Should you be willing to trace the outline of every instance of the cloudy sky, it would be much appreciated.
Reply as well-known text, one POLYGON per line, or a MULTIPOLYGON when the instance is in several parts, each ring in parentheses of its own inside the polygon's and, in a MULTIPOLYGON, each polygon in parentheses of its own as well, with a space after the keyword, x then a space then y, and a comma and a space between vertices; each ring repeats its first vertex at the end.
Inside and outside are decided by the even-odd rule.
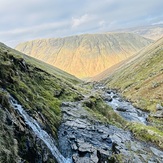
POLYGON ((163 23, 163 0, 0 0, 0 41, 8 45, 13 47, 20 42, 39 38, 60 37, 85 33, 92 33, 99 32, 110 31, 115 29, 149 25, 163 23))

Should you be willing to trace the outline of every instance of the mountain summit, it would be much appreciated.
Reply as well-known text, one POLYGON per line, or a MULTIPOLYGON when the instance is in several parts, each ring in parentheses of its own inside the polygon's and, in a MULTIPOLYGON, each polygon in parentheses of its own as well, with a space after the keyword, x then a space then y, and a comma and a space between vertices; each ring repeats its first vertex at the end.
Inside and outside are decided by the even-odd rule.
POLYGON ((43 61, 59 68, 63 70, 80 78, 86 78, 94 76, 100 73, 106 69, 119 62, 129 57, 144 47, 150 44, 152 41, 143 37, 139 36, 135 34, 127 33, 108 33, 106 34, 88 34, 76 36, 73 36, 62 38, 41 39, 22 43, 16 46, 16 49, 28 55, 43 61))

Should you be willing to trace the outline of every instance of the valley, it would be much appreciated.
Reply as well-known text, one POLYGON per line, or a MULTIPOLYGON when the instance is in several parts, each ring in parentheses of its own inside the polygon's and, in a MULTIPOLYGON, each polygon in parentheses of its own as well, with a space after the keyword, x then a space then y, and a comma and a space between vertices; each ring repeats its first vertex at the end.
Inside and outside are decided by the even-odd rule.
POLYGON ((145 38, 135 34, 127 33, 109 33, 107 34, 103 33, 101 34, 89 34, 73 36, 61 38, 55 38, 35 40, 27 42, 21 43, 15 47, 16 49, 28 55, 38 59, 56 67, 73 75, 79 78, 87 79, 96 75, 102 72, 106 69, 112 66, 121 61, 126 59, 134 54, 146 46, 153 42, 153 40, 145 38))
POLYGON ((67 1, 61 0, 0 0, 0 13, 1 17, 0 26, 0 143, 0 163, 163 163, 163 12, 162 8, 163 4, 163 0, 139 0, 135 1, 127 0, 104 0, 100 1, 82 0, 71 0, 67 1))
POLYGON ((94 163, 117 162, 143 162, 163 162, 163 150, 162 114, 163 110, 162 103, 162 87, 161 83, 162 77, 162 39, 153 43, 119 63, 90 79, 91 82, 83 81, 72 75, 64 71, 12 49, 1 43, 0 48, 0 112, 1 120, 0 143, 0 159, 3 162, 32 162, 69 163, 83 163, 87 162, 94 163), (153 85, 152 89, 147 88, 156 81, 160 84, 153 85), (141 101, 144 98, 147 102, 142 105, 141 101), (149 105, 149 96, 153 100, 149 105), (148 93, 142 94, 146 89, 148 93), (136 98, 141 96, 143 98, 136 98))

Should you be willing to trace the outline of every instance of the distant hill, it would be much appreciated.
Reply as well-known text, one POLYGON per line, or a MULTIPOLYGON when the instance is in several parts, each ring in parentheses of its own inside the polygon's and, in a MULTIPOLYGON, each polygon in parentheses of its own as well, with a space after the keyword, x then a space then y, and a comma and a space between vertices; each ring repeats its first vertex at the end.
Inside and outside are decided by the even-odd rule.
POLYGON ((150 39, 147 39, 138 35, 129 33, 110 33, 108 34, 88 34, 76 36, 72 36, 63 38, 59 38, 43 39, 25 42, 20 44, 16 46, 16 49, 28 55, 43 61, 59 68, 63 70, 80 78, 85 78, 94 76, 100 73, 106 69, 125 59, 126 59, 144 47, 148 45, 152 42, 150 39))
POLYGON ((151 45, 145 48, 130 58, 125 61, 118 64, 108 69, 102 73, 92 79, 93 80, 104 80, 105 84, 112 88, 120 89, 125 97, 126 97, 131 100, 138 106, 145 109, 146 110, 155 110, 156 104, 162 103, 163 99, 163 38, 162 38, 157 41, 151 45))
POLYGON ((117 30, 118 31, 125 32, 129 32, 137 34, 142 36, 153 40, 157 40, 162 37, 163 37, 163 24, 157 24, 159 25, 155 25, 140 27, 136 27, 127 29, 117 30))

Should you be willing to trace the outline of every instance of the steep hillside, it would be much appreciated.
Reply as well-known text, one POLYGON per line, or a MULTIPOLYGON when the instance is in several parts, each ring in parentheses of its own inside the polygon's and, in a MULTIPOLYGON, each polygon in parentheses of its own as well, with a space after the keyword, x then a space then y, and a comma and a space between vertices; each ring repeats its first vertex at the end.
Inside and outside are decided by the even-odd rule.
MULTIPOLYGON (((148 115, 132 106, 113 90, 108 89, 102 83, 83 83, 78 79, 62 71, 16 51, 0 43, 0 129, 0 162, 13 162, 46 163, 71 163, 92 162, 96 163, 103 162, 142 162, 146 161, 155 162, 163 162, 163 153, 159 148, 163 148, 163 137, 162 128, 158 129, 152 126, 148 126, 146 118, 148 115), (120 114, 109 104, 121 101, 121 106, 125 105, 132 110, 128 116, 120 114), (130 130, 136 134, 138 139, 131 134, 130 130), (158 148, 154 146, 150 143, 154 143, 158 148)), ((124 109, 119 107, 119 111, 124 109)))
POLYGON ((40 158, 39 155, 42 147, 46 149, 44 145, 37 145, 40 144, 36 139, 36 138, 25 123, 22 116, 18 115, 18 112, 14 111, 9 103, 11 97, 7 94, 9 93, 16 99, 29 114, 37 120, 42 127, 46 129, 48 133, 49 133, 55 137, 57 136, 57 129, 60 124, 62 115, 61 112, 60 107, 62 100, 67 101, 74 101, 83 97, 78 93, 75 84, 80 83, 80 80, 58 69, 24 55, 19 52, 8 47, 1 43, 0 46, 0 115, 1 119, 0 128, 0 162, 19 162, 20 159, 25 160, 28 162, 39 162, 39 160, 44 159, 49 162, 54 162, 54 159, 50 160, 52 157, 48 155, 48 151, 44 149, 44 154, 45 158, 40 158), (31 157, 34 156, 35 160, 31 157))
POLYGON ((152 39, 153 40, 157 40, 162 37, 163 37, 163 24, 159 24, 157 25, 145 26, 143 27, 131 28, 123 30, 119 30, 119 31, 124 32, 129 32, 133 33, 138 34, 146 38, 152 39))
POLYGON ((150 44, 152 41, 144 38, 135 34, 125 33, 111 33, 107 34, 91 34, 61 38, 45 39, 31 41, 19 44, 16 49, 28 55, 48 63, 61 69, 69 73, 81 78, 85 78, 94 76, 115 64, 129 57, 144 47, 150 44))
POLYGON ((159 116, 156 111, 159 105, 163 105, 163 38, 160 39, 150 46, 141 51, 129 59, 107 70, 95 78, 96 80, 101 78, 102 79, 106 78, 105 79, 104 81, 107 86, 111 88, 115 88, 120 90, 126 98, 132 101, 134 105, 138 106, 142 109, 149 111, 151 116, 149 119, 150 121, 155 123, 156 126, 160 126, 161 123, 163 125, 161 120, 157 119, 157 117, 162 117, 161 114, 159 116))

